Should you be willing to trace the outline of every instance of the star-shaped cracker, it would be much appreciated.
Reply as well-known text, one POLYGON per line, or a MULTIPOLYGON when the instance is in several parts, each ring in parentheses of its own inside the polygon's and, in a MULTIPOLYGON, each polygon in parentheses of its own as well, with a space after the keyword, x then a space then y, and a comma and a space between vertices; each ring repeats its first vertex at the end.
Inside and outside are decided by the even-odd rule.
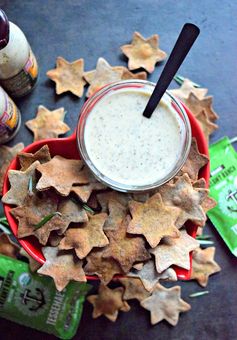
POLYGON ((211 120, 210 121, 205 110, 202 110, 196 117, 196 118, 200 124, 205 137, 206 137, 206 140, 209 141, 209 137, 214 131, 218 129, 218 125, 213 123, 211 120))
POLYGON ((208 280, 209 276, 220 271, 221 269, 219 265, 214 261, 215 251, 215 247, 208 247, 210 248, 203 249, 199 248, 193 251, 192 260, 192 264, 191 279, 195 279, 202 287, 206 287, 208 283, 208 280))
POLYGON ((106 316, 109 320, 115 322, 117 318, 118 314, 119 311, 123 311, 126 312, 130 310, 130 308, 126 301, 123 301, 123 298, 124 288, 120 287, 113 289, 101 284, 99 288, 98 295, 92 295, 86 298, 94 307, 92 316, 94 317, 92 318, 97 318, 102 315, 106 316))
POLYGON ((206 95, 208 91, 208 89, 206 88, 197 88, 194 86, 192 81, 186 78, 183 83, 181 87, 177 89, 170 90, 169 92, 173 95, 177 97, 183 101, 189 98, 190 93, 194 94, 199 100, 202 100, 206 95))
POLYGON ((57 204, 58 200, 55 195, 51 195, 47 197, 43 197, 35 195, 31 196, 31 195, 26 197, 23 205, 18 207, 11 210, 11 214, 19 221, 17 234, 19 238, 28 237, 26 236, 35 235, 39 239, 40 244, 46 245, 51 231, 56 230, 60 231, 65 229, 65 221, 59 216, 55 215, 48 221, 38 229, 37 224, 42 221, 42 219, 51 214, 57 212, 57 204))
POLYGON ((51 158, 48 145, 45 145, 42 147, 36 152, 34 154, 30 153, 20 152, 18 153, 18 157, 21 167, 21 169, 19 170, 23 171, 27 170, 31 164, 38 160, 41 164, 50 161, 51 158))
POLYGON ((87 98, 93 94, 102 87, 108 84, 119 81, 123 78, 122 77, 123 72, 122 68, 118 69, 116 69, 110 66, 108 62, 103 58, 99 58, 97 62, 96 70, 91 71, 87 72, 84 73, 84 77, 86 80, 90 85, 86 94, 87 98))
POLYGON ((63 250, 74 249, 78 257, 82 259, 88 255, 92 248, 97 247, 105 247, 109 242, 106 236, 103 231, 103 226, 105 221, 107 217, 107 213, 101 213, 90 217, 89 221, 85 223, 79 228, 71 228, 66 231, 65 236, 62 240, 59 245, 59 249, 63 250))
POLYGON ((62 196, 68 196, 72 188, 73 184, 86 184, 90 181, 87 175, 82 169, 84 163, 80 160, 69 159, 59 156, 54 156, 50 161, 44 164, 40 164, 37 169, 42 175, 40 179, 37 184, 36 189, 40 191, 46 190, 52 187, 62 196))
POLYGON ((9 191, 3 196, 2 201, 2 202, 6 204, 10 204, 19 206, 23 205, 25 199, 29 192, 29 184, 30 178, 32 178, 33 188, 36 181, 36 176, 35 171, 38 165, 40 165, 39 161, 35 161, 26 171, 10 170, 9 169, 8 176, 11 187, 9 191))
POLYGON ((58 291, 62 291, 67 285, 71 280, 82 282, 87 282, 84 271, 82 268, 82 261, 75 259, 74 255, 70 253, 64 252, 60 252, 57 247, 43 247, 42 250, 44 256, 46 260, 42 266, 37 272, 40 274, 46 275, 52 277, 55 283, 55 285, 58 291))
POLYGON ((57 138, 59 135, 64 134, 70 130, 69 126, 62 121, 64 121, 65 113, 64 108, 59 108, 51 111, 42 105, 39 105, 37 113, 35 118, 26 122, 25 125, 33 132, 34 136, 34 141, 50 138, 57 138))
POLYGON ((103 212, 107 212, 108 210, 108 204, 110 200, 117 201, 126 208, 128 206, 128 202, 132 199, 131 195, 118 192, 113 190, 114 191, 108 191, 103 193, 97 194, 97 199, 101 207, 103 212))
POLYGON ((87 84, 83 78, 84 68, 84 59, 79 59, 72 62, 71 63, 61 57, 57 57, 56 64, 56 68, 51 70, 46 73, 49 78, 56 83, 56 93, 59 94, 69 91, 78 97, 82 97, 84 89, 84 85, 87 84))
POLYGON ((109 200, 108 205, 109 215, 105 222, 104 226, 104 230, 116 230, 121 224, 127 214, 127 208, 125 207, 117 201, 115 200, 109 200))
POLYGON ((179 174, 182 174, 187 173, 189 176, 191 180, 196 181, 198 178, 198 174, 201 168, 207 164, 209 160, 207 156, 199 152, 196 139, 192 137, 192 140, 189 154, 187 159, 179 174))
POLYGON ((190 268, 190 258, 189 253, 195 249, 199 247, 199 242, 187 234, 186 230, 180 230, 180 238, 172 238, 168 237, 164 238, 162 244, 159 244, 156 248, 149 250, 155 257, 156 268, 159 273, 163 272, 165 270, 171 266, 176 265, 182 268, 189 270, 190 268))
POLYGON ((166 236, 177 237, 179 236, 179 232, 175 225, 175 223, 180 213, 180 209, 172 207, 165 206, 159 193, 157 193, 150 198, 147 202, 143 203, 132 201, 129 202, 129 207, 132 217, 132 219, 128 226, 127 232, 133 234, 140 234, 144 236, 151 247, 153 248, 157 246, 162 238, 166 236))
POLYGON ((77 186, 73 186, 71 190, 71 192, 75 193, 76 195, 82 202, 87 203, 90 197, 92 192, 95 191, 106 189, 106 186, 103 184, 99 182, 93 182, 95 183, 90 183, 86 185, 77 186))
POLYGON ((127 276, 129 277, 140 278, 144 286, 147 291, 151 292, 155 286, 160 280, 173 281, 177 281, 177 277, 176 273, 173 268, 169 268, 162 273, 158 273, 155 267, 155 264, 153 260, 149 260, 149 261, 145 263, 141 270, 134 270, 128 273, 127 276))
POLYGON ((129 70, 134 70, 142 67, 143 68, 150 73, 154 72, 155 64, 161 61, 166 58, 167 54, 158 47, 159 39, 159 35, 155 34, 150 37, 146 39, 139 33, 135 32, 133 36, 132 44, 124 45, 121 48, 122 52, 129 58, 128 65, 129 70))
POLYGON ((106 231, 106 235, 108 236, 109 240, 109 244, 104 251, 103 257, 107 258, 111 257, 116 260, 124 271, 126 274, 130 270, 134 262, 138 261, 144 261, 150 258, 149 254, 145 247, 145 242, 143 238, 138 236, 132 236, 127 233, 127 228, 131 220, 130 216, 126 216, 125 218, 117 229, 113 231, 106 231))
POLYGON ((58 206, 57 210, 61 213, 62 217, 62 218, 65 222, 65 229, 60 231, 59 234, 63 234, 66 230, 68 227, 70 223, 81 223, 86 222, 88 221, 88 217, 86 211, 82 208, 80 204, 75 202, 69 198, 66 198, 61 200, 58 206))
POLYGON ((84 268, 85 273, 88 275, 97 275, 100 279, 102 283, 106 285, 113 279, 114 275, 119 274, 124 274, 124 273, 117 261, 116 261, 112 258, 103 258, 104 250, 106 248, 102 248, 97 250, 93 249, 90 253, 86 258, 87 262, 86 266, 84 268))
POLYGON ((177 325, 179 317, 179 312, 185 312, 191 309, 191 306, 183 300, 181 298, 181 289, 178 285, 171 288, 166 288, 157 283, 157 285, 151 296, 147 298, 140 303, 142 307, 150 311, 151 315, 151 324, 153 325, 158 323, 163 320, 165 320, 173 326, 177 325))
POLYGON ((167 183, 159 188, 159 192, 165 205, 170 206, 176 207, 180 209, 180 213, 175 223, 178 228, 181 228, 187 220, 197 221, 199 223, 204 223, 206 220, 206 215, 202 208, 202 204, 207 195, 206 191, 198 191, 193 188, 190 178, 187 174, 183 174, 174 184, 167 183))
POLYGON ((131 278, 124 277, 126 278, 119 278, 119 280, 125 288, 125 291, 123 297, 124 300, 135 299, 139 300, 140 302, 152 294, 145 289, 143 284, 139 278, 131 278))
POLYGON ((31 195, 28 194, 25 199, 22 205, 15 208, 11 209, 11 214, 17 219, 19 223, 18 228, 18 237, 23 237, 31 235, 31 231, 35 230, 35 226, 46 216, 57 211, 58 197, 57 199, 56 195, 43 196, 35 194, 31 195))
POLYGON ((24 144, 23 143, 19 143, 12 147, 9 147, 4 145, 0 146, 0 195, 2 195, 2 191, 3 187, 4 177, 8 167, 13 159, 17 154, 20 151, 24 148, 24 144))
POLYGON ((219 118, 219 117, 216 112, 215 113, 212 107, 213 98, 212 96, 208 96, 204 98, 200 99, 191 91, 187 99, 184 101, 187 106, 196 117, 200 114, 201 111, 205 111, 206 114, 209 120, 212 122, 219 118))
POLYGON ((18 246, 13 242, 12 242, 10 238, 7 234, 3 233, 0 236, 0 254, 13 258, 17 258, 18 253, 19 255, 20 247, 18 246))

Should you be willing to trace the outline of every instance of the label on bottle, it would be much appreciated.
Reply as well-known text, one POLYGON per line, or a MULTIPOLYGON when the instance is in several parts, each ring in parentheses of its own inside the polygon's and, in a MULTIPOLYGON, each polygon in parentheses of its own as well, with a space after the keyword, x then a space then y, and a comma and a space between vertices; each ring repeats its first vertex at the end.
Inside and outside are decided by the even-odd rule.
MULTIPOLYGON (((8 141, 15 135, 19 128, 20 122, 20 113, 17 107, 10 97, 9 98, 5 92, 4 93, 4 102, 5 100, 4 106, 5 108, 3 112, 0 112, 0 144, 4 143, 8 141)), ((2 88, 1 91, 3 91, 2 88)))
POLYGON ((1 84, 8 94, 13 97, 19 97, 23 96, 27 94, 31 91, 35 84, 37 80, 38 72, 38 67, 36 59, 32 51, 30 49, 29 57, 23 69, 16 75, 10 78, 1 80, 1 84))

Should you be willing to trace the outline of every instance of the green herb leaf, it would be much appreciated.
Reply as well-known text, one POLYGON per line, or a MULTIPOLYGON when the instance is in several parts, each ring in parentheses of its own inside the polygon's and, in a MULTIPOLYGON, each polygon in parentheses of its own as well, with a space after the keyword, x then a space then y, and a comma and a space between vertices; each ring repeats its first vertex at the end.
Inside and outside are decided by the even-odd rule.
POLYGON ((82 206, 83 209, 94 215, 95 213, 95 211, 88 206, 88 205, 83 203, 82 206))
POLYGON ((203 240, 198 240, 199 244, 202 245, 212 245, 215 243, 213 241, 203 240))
POLYGON ((39 223, 35 225, 35 230, 39 229, 40 228, 48 222, 53 217, 57 215, 60 216, 61 216, 63 215, 59 212, 55 212, 53 213, 52 213, 44 217, 39 223))
MULTIPOLYGON (((184 81, 185 77, 184 77, 180 75, 176 75, 173 79, 180 85, 182 85, 184 81)), ((201 86, 199 84, 195 83, 192 81, 192 85, 197 88, 200 88, 201 86)))
POLYGON ((209 240, 213 237, 210 235, 200 235, 195 238, 198 240, 209 240))
POLYGON ((77 201, 75 198, 71 197, 70 196, 70 200, 76 204, 78 204, 85 210, 94 215, 95 213, 95 211, 86 204, 81 202, 82 201, 77 201))
POLYGON ((189 295, 190 298, 199 297, 204 295, 209 294, 209 291, 200 291, 202 292, 197 292, 189 295))

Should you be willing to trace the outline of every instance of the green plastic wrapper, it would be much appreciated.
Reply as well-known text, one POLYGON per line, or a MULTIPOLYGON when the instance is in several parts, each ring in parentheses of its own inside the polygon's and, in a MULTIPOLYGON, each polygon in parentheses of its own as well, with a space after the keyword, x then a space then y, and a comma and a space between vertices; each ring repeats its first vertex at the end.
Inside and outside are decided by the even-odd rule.
POLYGON ((38 330, 52 334, 62 339, 71 339, 76 333, 82 313, 85 297, 91 286, 85 283, 71 282, 68 285, 62 292, 58 292, 55 287, 53 280, 48 277, 41 276, 35 273, 31 273, 28 264, 21 261, 10 258, 0 254, 0 316, 28 327, 34 328, 38 330))
POLYGON ((237 257, 237 153, 231 144, 234 140, 230 141, 228 137, 225 137, 210 146, 210 163, 211 167, 210 190, 210 196, 215 199, 218 203, 216 207, 206 213, 218 231, 232 253, 237 257))

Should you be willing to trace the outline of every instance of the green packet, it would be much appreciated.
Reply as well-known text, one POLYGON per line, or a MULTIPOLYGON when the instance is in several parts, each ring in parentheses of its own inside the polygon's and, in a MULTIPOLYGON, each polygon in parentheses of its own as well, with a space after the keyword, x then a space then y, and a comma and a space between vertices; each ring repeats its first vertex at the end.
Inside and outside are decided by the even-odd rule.
POLYGON ((231 143, 236 139, 230 140, 226 136, 215 143, 211 145, 209 149, 210 153, 211 177, 210 180, 210 196, 215 199, 218 203, 216 207, 206 213, 233 254, 237 257, 237 154, 231 143))
POLYGON ((31 272, 27 263, 4 256, 0 254, 0 316, 28 327, 34 328, 38 330, 52 334, 62 339, 70 339, 75 335, 81 318, 85 297, 91 286, 85 283, 71 282, 62 292, 58 292, 55 287, 53 280, 51 278, 42 276, 31 272))

